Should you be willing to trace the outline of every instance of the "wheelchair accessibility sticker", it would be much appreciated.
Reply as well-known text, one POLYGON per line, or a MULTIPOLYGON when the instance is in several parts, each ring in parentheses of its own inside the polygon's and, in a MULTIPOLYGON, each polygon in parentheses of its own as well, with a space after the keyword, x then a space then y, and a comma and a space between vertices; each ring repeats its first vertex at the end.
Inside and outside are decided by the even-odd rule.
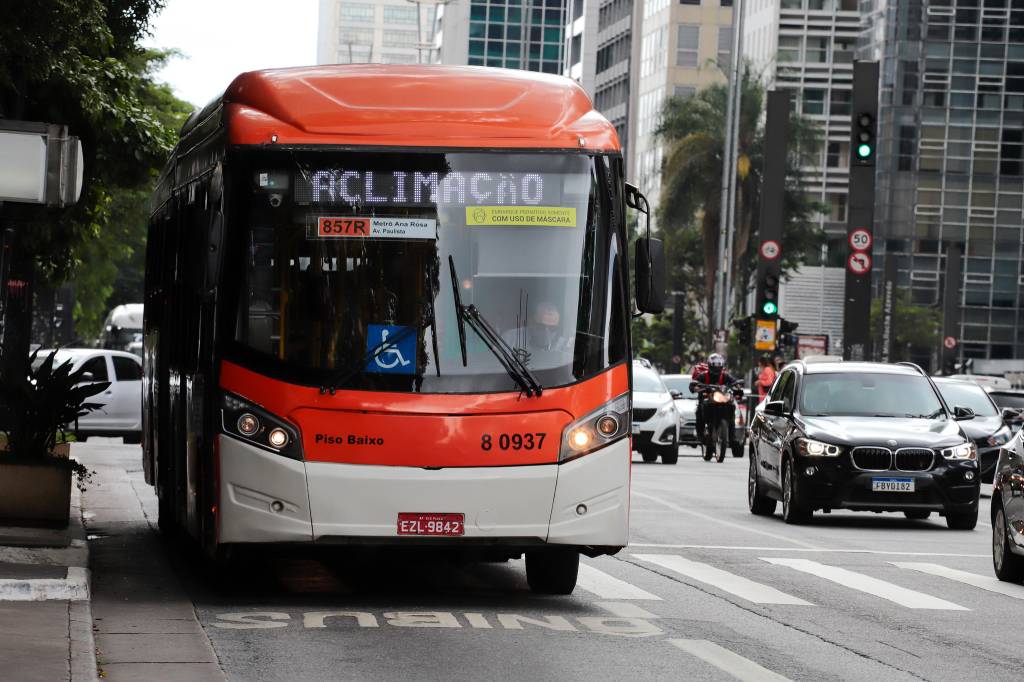
POLYGON ((379 352, 367 362, 365 372, 400 374, 414 374, 416 367, 415 358, 417 338, 417 333, 412 329, 406 326, 394 325, 381 325, 369 324, 368 328, 367 341, 367 354, 379 348, 379 352))

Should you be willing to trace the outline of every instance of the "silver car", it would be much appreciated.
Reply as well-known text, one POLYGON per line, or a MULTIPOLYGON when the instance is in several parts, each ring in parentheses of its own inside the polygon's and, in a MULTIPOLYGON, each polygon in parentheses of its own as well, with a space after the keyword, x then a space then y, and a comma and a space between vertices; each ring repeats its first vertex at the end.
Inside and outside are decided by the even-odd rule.
POLYGON ((681 444, 695 445, 699 443, 696 430, 696 423, 697 395, 690 391, 691 376, 683 374, 668 374, 662 376, 662 380, 672 394, 679 417, 679 440, 681 444))

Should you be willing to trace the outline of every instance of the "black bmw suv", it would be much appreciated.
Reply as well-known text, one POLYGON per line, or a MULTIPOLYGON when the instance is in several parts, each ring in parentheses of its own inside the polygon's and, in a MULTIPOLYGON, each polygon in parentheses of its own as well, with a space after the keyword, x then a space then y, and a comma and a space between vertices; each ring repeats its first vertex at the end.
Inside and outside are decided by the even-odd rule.
POLYGON ((757 407, 750 428, 748 500, 752 514, 771 515, 781 500, 786 523, 807 523, 815 510, 901 511, 910 519, 926 519, 933 511, 945 516, 951 529, 973 529, 977 523, 980 483, 976 446, 965 434, 959 422, 973 418, 973 412, 967 407, 947 404, 931 379, 917 366, 907 363, 894 364, 796 361, 781 372, 766 400, 757 407))

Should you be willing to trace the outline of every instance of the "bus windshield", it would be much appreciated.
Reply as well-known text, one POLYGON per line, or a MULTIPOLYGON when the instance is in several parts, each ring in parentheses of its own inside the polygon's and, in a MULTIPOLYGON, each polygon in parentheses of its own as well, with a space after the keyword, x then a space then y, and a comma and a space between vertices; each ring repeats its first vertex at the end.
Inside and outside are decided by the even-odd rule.
POLYGON ((482 153, 286 152, 256 156, 237 185, 243 212, 236 211, 234 253, 245 257, 238 267, 236 349, 240 356, 293 380, 314 385, 371 390, 461 393, 520 390, 494 350, 468 325, 460 325, 455 303, 473 307, 543 387, 565 385, 592 375, 625 358, 627 314, 622 273, 624 250, 619 231, 623 219, 618 158, 571 153, 482 153))

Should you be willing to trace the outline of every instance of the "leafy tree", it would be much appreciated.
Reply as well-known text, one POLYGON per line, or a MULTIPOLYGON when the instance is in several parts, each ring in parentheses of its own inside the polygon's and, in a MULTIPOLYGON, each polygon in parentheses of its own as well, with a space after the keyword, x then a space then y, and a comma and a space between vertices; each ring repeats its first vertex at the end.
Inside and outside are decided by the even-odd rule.
MULTIPOLYGON (((894 293, 893 306, 893 319, 894 349, 890 362, 911 361, 914 356, 931 353, 937 346, 940 335, 942 319, 941 310, 933 306, 925 306, 912 304, 908 290, 897 288, 894 293)), ((877 340, 881 338, 883 321, 882 298, 876 298, 872 301, 870 317, 872 337, 877 340)))
MULTIPOLYGON (((89 326, 110 287, 111 269, 133 253, 115 242, 141 226, 138 216, 155 171, 167 157, 184 107, 166 88, 153 84, 153 69, 165 55, 145 51, 137 45, 148 30, 150 19, 163 7, 163 0, 8 0, 0 27, 0 117, 66 124, 81 140, 85 156, 85 181, 81 198, 75 206, 61 210, 21 210, 12 266, 26 280, 32 281, 36 271, 54 285, 82 273, 80 312, 89 326), (101 265, 97 277, 88 276, 89 266, 101 265)), ((25 334, 5 334, 5 362, 23 362, 27 354, 25 334)), ((31 310, 26 318, 7 320, 8 328, 27 328, 31 310)))
MULTIPOLYGON (((718 84, 707 87, 688 98, 672 98, 666 103, 658 133, 667 147, 658 217, 666 244, 670 288, 690 292, 691 304, 699 311, 703 338, 709 343, 711 334, 710 314, 714 307, 714 286, 720 261, 718 252, 722 166, 724 154, 728 85, 718 84)), ((739 181, 737 187, 736 228, 731 270, 735 299, 729 303, 730 314, 751 290, 751 275, 757 266, 756 248, 764 161, 763 86, 747 64, 743 69, 739 137, 739 181)), ((800 187, 800 167, 817 163, 821 137, 813 123, 795 114, 790 119, 790 141, 787 162, 785 208, 781 263, 784 274, 793 270, 809 252, 820 246, 825 236, 811 220, 820 208, 800 187)))

